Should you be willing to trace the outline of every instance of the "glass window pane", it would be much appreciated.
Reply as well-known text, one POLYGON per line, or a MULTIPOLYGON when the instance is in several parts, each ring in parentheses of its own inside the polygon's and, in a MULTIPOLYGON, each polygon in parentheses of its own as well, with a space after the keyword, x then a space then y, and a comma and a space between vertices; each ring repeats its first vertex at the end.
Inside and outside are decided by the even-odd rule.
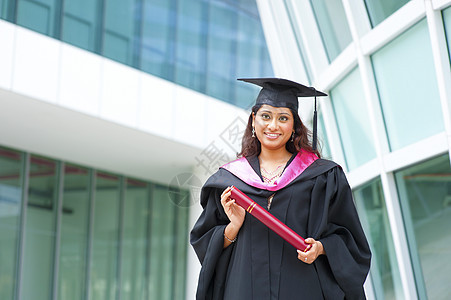
POLYGON ((386 207, 385 200, 382 189, 381 181, 378 179, 354 190, 354 196, 361 221, 370 245, 372 252, 371 271, 371 276, 374 289, 376 295, 376 299, 405 299, 404 295, 398 266, 386 207))
POLYGON ((443 131, 444 127, 431 47, 426 19, 411 28, 372 56, 372 60, 386 127, 391 149, 396 150, 425 138, 443 131))
POLYGON ((86 0, 63 0, 64 9, 62 18, 62 41, 90 51, 96 51, 96 28, 99 26, 98 22, 100 22, 99 17, 97 14, 98 1, 86 0))
POLYGON ((121 275, 121 299, 147 299, 146 295, 147 281, 146 272, 148 241, 148 222, 150 214, 149 203, 150 198, 148 185, 144 182, 131 179, 127 179, 124 208, 124 220, 123 237, 121 275))
POLYGON ((315 15, 322 38, 330 63, 352 42, 352 38, 343 5, 341 0, 310 0, 315 15))
POLYGON ((448 50, 450 61, 451 59, 451 7, 450 7, 442 11, 442 13, 444 22, 446 37, 447 38, 448 50))
POLYGON ((12 22, 14 22, 14 1, 8 0, 0 0, 0 19, 3 19, 12 22))
POLYGON ((3 148, 0 148, 0 299, 13 299, 16 277, 16 270, 17 248, 19 235, 20 223, 22 192, 22 175, 23 162, 22 155, 18 152, 3 148))
POLYGON ((177 15, 176 54, 176 76, 175 81, 179 84, 200 91, 205 91, 205 71, 206 65, 205 61, 207 37, 205 33, 207 25, 207 13, 208 3, 200 0, 193 0, 191 1, 179 1, 177 9, 177 15))
POLYGON ((88 170, 77 166, 70 165, 66 165, 64 171, 64 184, 61 223, 60 254, 59 261, 58 298, 68 300, 79 300, 84 299, 86 266, 89 216, 90 178, 88 170))
MULTIPOLYGON (((244 77, 272 77, 273 73, 265 38, 262 29, 260 19, 258 14, 254 15, 246 10, 241 11, 237 11, 238 31, 236 36, 237 40, 236 71, 233 77, 237 78, 244 77)), ((233 85, 236 86, 236 96, 226 100, 238 106, 249 110, 255 102, 259 89, 255 89, 252 85, 242 83, 233 85)))
POLYGON ((175 216, 174 220, 175 224, 175 248, 173 281, 174 291, 173 299, 184 299, 185 297, 186 274, 187 258, 188 247, 189 243, 188 239, 189 217, 189 210, 190 204, 192 204, 189 191, 185 191, 177 189, 173 189, 169 188, 170 198, 176 206, 175 216))
POLYGON ((377 25, 387 18, 400 8, 411 0, 365 0, 366 7, 373 27, 377 25))
POLYGON ((172 6, 172 1, 160 0, 143 0, 143 14, 145 17, 142 24, 141 59, 141 69, 145 71, 165 79, 173 80, 174 48, 174 42, 173 40, 175 32, 175 18, 174 20, 175 12, 172 6))
POLYGON ((129 65, 133 65, 133 58, 139 53, 134 53, 135 45, 135 41, 138 41, 135 36, 136 29, 135 26, 140 19, 141 9, 135 6, 135 0, 105 0, 105 20, 103 38, 103 55, 119 62, 129 65))
POLYGON ((346 77, 332 89, 330 93, 335 114, 347 164, 349 170, 353 169, 376 157, 374 146, 369 120, 369 113, 366 107, 365 99, 359 69, 356 68, 346 77))
POLYGON ((420 289, 424 284, 428 299, 451 299, 451 290, 449 286, 449 278, 451 278, 451 234, 451 168, 448 153, 444 155, 416 165, 401 171, 396 172, 395 176, 404 217, 416 280, 420 290, 420 296, 425 292, 420 289))
POLYGON ((227 99, 228 102, 233 101, 233 88, 236 81, 234 68, 236 63, 236 34, 237 18, 236 14, 231 7, 218 2, 210 2, 209 15, 209 31, 207 49, 207 94, 220 99, 227 99))
POLYGON ((90 283, 90 299, 106 300, 115 299, 116 295, 117 281, 117 261, 118 249, 119 227, 119 218, 120 182, 117 176, 99 172, 96 176, 96 182, 94 212, 93 244, 92 247, 92 261, 90 283))
POLYGON ((175 244, 174 228, 175 224, 175 214, 176 208, 169 197, 167 188, 156 186, 152 194, 151 219, 151 244, 150 252, 151 256, 150 265, 150 292, 149 299, 155 299, 168 300, 173 299, 172 294, 173 272, 175 244))
POLYGON ((31 156, 29 179, 28 204, 26 216, 25 239, 25 244, 23 262, 22 285, 22 293, 23 299, 46 300, 51 299, 51 290, 53 271, 56 209, 57 197, 57 176, 56 172, 57 166, 56 162, 48 159, 35 156, 31 156))
POLYGON ((319 111, 318 112, 318 124, 317 122, 318 129, 317 133, 318 137, 318 143, 322 158, 328 159, 332 159, 332 157, 327 134, 325 127, 323 114, 319 111))
POLYGON ((60 26, 60 24, 55 24, 55 19, 58 0, 17 0, 17 24, 30 29, 49 36, 53 36, 55 31, 55 26, 60 26))

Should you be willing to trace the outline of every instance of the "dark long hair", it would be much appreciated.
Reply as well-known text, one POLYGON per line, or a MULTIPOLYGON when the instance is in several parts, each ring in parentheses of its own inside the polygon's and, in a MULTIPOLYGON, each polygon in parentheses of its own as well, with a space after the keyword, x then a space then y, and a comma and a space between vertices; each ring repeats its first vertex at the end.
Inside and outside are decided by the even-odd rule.
MULTIPOLYGON (((299 152, 302 148, 305 152, 306 151, 315 153, 318 157, 321 157, 319 150, 313 150, 311 141, 312 134, 310 130, 303 124, 297 112, 292 109, 290 109, 294 118, 294 138, 292 143, 291 138, 286 144, 286 149, 291 153, 299 152)), ((236 156, 241 157, 245 157, 256 156, 260 154, 261 148, 261 143, 256 137, 252 137, 252 126, 253 114, 257 115, 256 114, 262 105, 256 105, 252 107, 252 111, 249 117, 247 126, 244 133, 242 141, 242 147, 241 152, 236 156)))

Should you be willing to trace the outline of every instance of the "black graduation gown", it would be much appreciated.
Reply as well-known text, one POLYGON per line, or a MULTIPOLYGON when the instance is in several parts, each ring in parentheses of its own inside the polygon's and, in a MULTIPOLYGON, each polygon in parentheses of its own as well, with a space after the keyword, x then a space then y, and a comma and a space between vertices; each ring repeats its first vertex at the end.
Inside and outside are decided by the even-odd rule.
MULTIPOLYGON (((318 159, 305 169, 302 173, 283 188, 274 192, 250 186, 227 170, 221 168, 207 180, 201 191, 201 204, 204 210, 191 231, 190 241, 202 265, 198 283, 196 299, 270 300, 275 299, 365 299, 363 285, 369 270, 371 253, 354 205, 351 191, 342 169, 336 164, 328 160, 318 159), (270 209, 272 214, 304 238, 311 237, 322 242, 326 255, 319 256, 314 263, 310 265, 298 260, 296 249, 273 232, 258 220, 247 213, 236 242, 223 250, 224 230, 229 221, 220 203, 220 195, 226 187, 234 185, 260 205, 266 208, 268 197, 275 193, 270 209)), ((258 160, 254 159, 251 163, 255 172, 259 173, 258 160)))

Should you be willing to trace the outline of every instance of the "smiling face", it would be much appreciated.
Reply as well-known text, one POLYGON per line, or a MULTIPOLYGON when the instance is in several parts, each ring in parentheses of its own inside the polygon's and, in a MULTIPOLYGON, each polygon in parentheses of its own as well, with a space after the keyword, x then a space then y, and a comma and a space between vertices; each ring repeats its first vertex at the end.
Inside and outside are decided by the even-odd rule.
POLYGON ((285 107, 275 107, 268 105, 263 105, 253 116, 253 120, 252 124, 255 129, 255 134, 261 144, 262 149, 272 150, 285 149, 285 144, 289 141, 294 131, 294 119, 291 110, 285 107))

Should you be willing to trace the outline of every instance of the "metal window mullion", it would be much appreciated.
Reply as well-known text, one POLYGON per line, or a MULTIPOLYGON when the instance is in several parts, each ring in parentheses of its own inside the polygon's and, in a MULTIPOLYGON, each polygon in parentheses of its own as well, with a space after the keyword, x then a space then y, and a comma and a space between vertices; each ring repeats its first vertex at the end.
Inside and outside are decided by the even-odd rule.
POLYGON ((60 249, 61 235, 61 230, 62 208, 63 195, 64 181, 64 162, 60 162, 57 164, 58 168, 56 173, 57 179, 57 185, 56 189, 57 191, 55 212, 56 210, 55 223, 55 231, 53 263, 53 279, 51 283, 52 297, 53 300, 58 300, 58 286, 59 264, 60 249))
POLYGON ((22 192, 21 206, 20 210, 21 212, 19 230, 19 237, 18 241, 17 250, 18 255, 16 269, 17 267, 16 278, 16 282, 14 299, 18 300, 22 299, 22 283, 23 265, 23 261, 25 245, 25 233, 28 199, 29 180, 30 162, 30 153, 22 153, 22 192))
POLYGON ((91 273, 92 257, 93 239, 94 223, 95 203, 96 171, 90 168, 89 174, 90 178, 89 183, 89 212, 88 235, 87 240, 88 238, 86 253, 86 257, 85 280, 85 295, 84 299, 89 300, 90 298, 90 285, 91 273))
POLYGON ((119 300, 121 299, 121 295, 122 265, 123 241, 124 231, 124 219, 125 197, 125 187, 126 181, 124 176, 120 176, 119 205, 119 214, 118 243, 117 264, 116 283, 117 281, 116 290, 116 299, 119 300))
POLYGON ((178 255, 177 251, 180 247, 178 237, 178 230, 179 220, 178 215, 179 211, 178 206, 174 203, 179 203, 180 199, 179 198, 180 196, 179 191, 178 193, 174 193, 174 194, 176 198, 173 204, 174 208, 173 217, 173 226, 174 224, 173 232, 173 236, 174 240, 172 249, 173 251, 172 256, 173 254, 172 264, 171 269, 172 267, 172 280, 171 295, 170 299, 174 299, 175 294, 175 290, 177 287, 177 261, 178 255))
POLYGON ((151 284, 150 283, 151 276, 150 275, 151 253, 151 235, 152 223, 151 219, 152 213, 152 209, 153 195, 154 185, 152 184, 148 184, 148 206, 147 229, 146 239, 145 270, 145 283, 146 281, 145 295, 144 299, 150 299, 150 292, 149 288, 151 284))

